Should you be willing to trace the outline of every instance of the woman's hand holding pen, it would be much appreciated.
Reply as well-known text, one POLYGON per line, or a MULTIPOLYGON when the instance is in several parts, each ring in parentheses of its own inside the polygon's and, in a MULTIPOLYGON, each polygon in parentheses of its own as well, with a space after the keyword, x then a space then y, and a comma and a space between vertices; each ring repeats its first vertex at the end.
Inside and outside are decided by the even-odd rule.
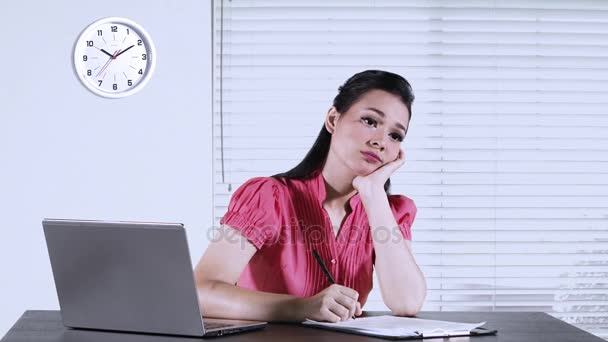
POLYGON ((338 322, 348 320, 354 315, 362 315, 360 303, 358 301, 358 292, 350 288, 336 284, 332 284, 314 296, 306 298, 299 298, 298 309, 306 318, 318 321, 338 322))

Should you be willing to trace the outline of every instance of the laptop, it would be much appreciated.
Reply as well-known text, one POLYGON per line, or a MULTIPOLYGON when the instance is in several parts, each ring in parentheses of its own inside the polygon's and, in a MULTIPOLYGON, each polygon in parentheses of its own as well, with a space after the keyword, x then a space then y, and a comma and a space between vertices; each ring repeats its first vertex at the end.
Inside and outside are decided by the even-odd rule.
POLYGON ((266 326, 266 322, 203 318, 199 308, 186 234, 183 224, 169 223, 118 222, 81 220, 44 219, 42 223, 62 316, 63 323, 66 327, 75 328, 204 337, 215 336, 260 329, 266 326))

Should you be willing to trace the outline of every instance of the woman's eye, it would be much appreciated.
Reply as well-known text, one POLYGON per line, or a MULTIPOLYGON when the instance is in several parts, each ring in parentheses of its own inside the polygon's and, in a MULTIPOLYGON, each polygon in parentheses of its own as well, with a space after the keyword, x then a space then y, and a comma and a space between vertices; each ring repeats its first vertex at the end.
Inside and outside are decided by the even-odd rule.
POLYGON ((400 136, 402 135, 396 133, 392 133, 391 136, 391 138, 395 140, 400 142, 403 141, 403 136, 400 136))
POLYGON ((374 126, 375 128, 376 124, 376 121, 370 118, 364 117, 363 116, 362 120, 364 123, 370 126, 374 126))

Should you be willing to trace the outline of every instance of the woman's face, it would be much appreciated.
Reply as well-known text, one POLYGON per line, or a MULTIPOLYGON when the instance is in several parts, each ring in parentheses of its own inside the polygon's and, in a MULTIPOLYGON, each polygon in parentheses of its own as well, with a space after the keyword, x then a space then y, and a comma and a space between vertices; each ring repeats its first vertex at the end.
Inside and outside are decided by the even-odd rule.
POLYGON ((325 126, 332 135, 330 147, 330 153, 358 175, 366 175, 397 158, 409 123, 409 112, 406 106, 397 96, 382 90, 371 90, 361 96, 359 100, 353 104, 346 113, 338 113, 333 106, 328 113, 325 126))

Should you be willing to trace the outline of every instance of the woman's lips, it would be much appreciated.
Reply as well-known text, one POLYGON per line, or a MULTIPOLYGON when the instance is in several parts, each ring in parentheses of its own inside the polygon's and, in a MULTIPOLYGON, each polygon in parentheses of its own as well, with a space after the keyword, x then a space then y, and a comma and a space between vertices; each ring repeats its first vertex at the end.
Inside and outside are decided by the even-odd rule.
POLYGON ((381 163, 382 161, 377 155, 371 152, 361 152, 367 159, 373 161, 373 162, 377 162, 381 163))

